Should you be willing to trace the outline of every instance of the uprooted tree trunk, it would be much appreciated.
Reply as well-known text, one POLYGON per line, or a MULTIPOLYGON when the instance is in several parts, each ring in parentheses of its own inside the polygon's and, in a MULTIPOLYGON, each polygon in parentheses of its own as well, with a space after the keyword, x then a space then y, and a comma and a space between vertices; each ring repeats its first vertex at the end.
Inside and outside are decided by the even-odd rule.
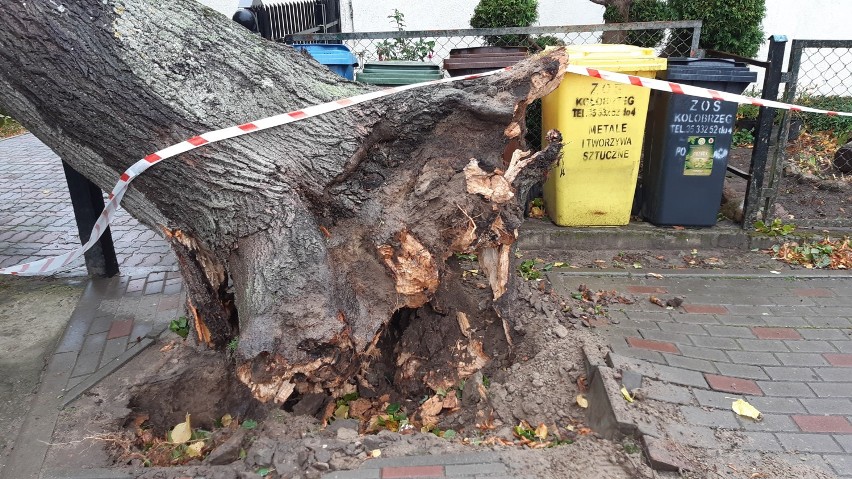
MULTIPOLYGON (((527 190, 559 155, 558 133, 546 151, 533 155, 522 153, 526 105, 557 87, 567 57, 558 52, 529 60, 510 71, 486 78, 412 90, 285 126, 211 145, 163 162, 136 179, 123 205, 131 214, 165 234, 174 249, 187 285, 194 332, 200 342, 219 349, 238 336, 238 376, 260 400, 283 402, 294 392, 345 391, 360 379, 378 355, 377 347, 395 314, 416 322, 415 308, 426 308, 458 325, 477 312, 477 304, 447 301, 460 280, 444 263, 453 253, 476 252, 491 289, 493 302, 487 310, 503 321, 510 305, 510 255, 522 218, 527 190)), ((146 154, 200 133, 369 91, 374 87, 345 81, 287 46, 266 41, 193 1, 81 0, 64 5, 52 2, 9 0, 0 4, 0 104, 81 173, 109 190, 122 170, 146 154)), ((435 388, 446 386, 482 367, 488 359, 482 340, 458 327, 439 333, 442 355, 397 345, 395 351, 396 381, 435 388)))

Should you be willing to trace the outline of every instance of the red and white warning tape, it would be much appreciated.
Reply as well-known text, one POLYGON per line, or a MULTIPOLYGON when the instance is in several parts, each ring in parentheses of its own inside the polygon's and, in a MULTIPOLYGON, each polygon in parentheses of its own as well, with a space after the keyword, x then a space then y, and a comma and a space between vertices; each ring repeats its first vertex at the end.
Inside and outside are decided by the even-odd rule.
POLYGON ((618 83, 634 85, 676 94, 682 94, 699 97, 772 108, 783 109, 798 112, 806 112, 824 114, 831 116, 852 116, 852 112, 843 112, 824 110, 745 96, 661 80, 600 70, 578 66, 570 65, 566 68, 566 72, 598 78, 618 83))
MULTIPOLYGON (((164 160, 205 145, 313 117, 404 91, 433 85, 494 75, 510 68, 483 73, 444 79, 390 88, 309 107, 240 125, 204 133, 146 156, 125 170, 110 194, 104 210, 96 222, 89 240, 81 246, 61 255, 0 269, 0 274, 23 275, 43 275, 61 270, 95 244, 112 221, 130 182, 152 166, 164 160)), ((851 112, 836 112, 754 98, 666 81, 570 65, 565 70, 571 73, 673 93, 795 111, 825 114, 833 116, 852 116, 851 112)))

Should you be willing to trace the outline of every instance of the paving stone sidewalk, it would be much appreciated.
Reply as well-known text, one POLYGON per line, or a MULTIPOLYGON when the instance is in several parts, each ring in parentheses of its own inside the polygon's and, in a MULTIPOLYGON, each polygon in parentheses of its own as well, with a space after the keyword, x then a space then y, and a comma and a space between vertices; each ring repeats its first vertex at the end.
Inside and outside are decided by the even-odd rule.
POLYGON ((145 347, 153 343, 154 338, 167 327, 170 322, 183 314, 186 295, 179 274, 174 272, 156 272, 136 277, 128 276, 90 280, 75 309, 54 354, 50 357, 40 385, 2 474, 3 479, 37 478, 46 457, 59 413, 59 408, 68 404, 90 387, 119 368, 145 347))
POLYGON ((701 447, 721 448, 713 430, 729 430, 745 436, 742 449, 786 453, 793 462, 813 464, 844 478, 852 477, 852 278, 796 280, 776 277, 752 279, 680 277, 654 278, 551 276, 562 295, 574 292, 581 283, 594 290, 604 289, 634 294, 637 303, 611 308, 614 325, 598 329, 610 338, 612 367, 630 369, 660 381, 652 381, 646 392, 650 398, 675 404, 676 411, 690 424, 691 436, 701 447), (761 423, 736 416, 731 410, 732 400, 743 397, 764 414, 761 423), (667 309, 651 303, 650 296, 666 300, 677 296, 685 301, 679 309, 667 309))
MULTIPOLYGON (((55 153, 30 133, 0 141, 0 268, 63 253, 79 245, 79 238, 61 161, 55 153)), ((142 225, 123 210, 119 209, 111 229, 120 266, 124 274, 141 274, 153 270, 176 269, 176 261, 167 244, 157 233, 142 225)), ((69 265, 64 274, 77 275, 87 274, 81 257, 69 265)))
POLYGON ((479 453, 444 455, 414 456, 368 460, 361 469, 346 471, 338 471, 324 475, 322 479, 405 479, 424 478, 481 479, 509 479, 517 476, 510 475, 508 469, 501 461, 499 454, 493 453, 479 453))

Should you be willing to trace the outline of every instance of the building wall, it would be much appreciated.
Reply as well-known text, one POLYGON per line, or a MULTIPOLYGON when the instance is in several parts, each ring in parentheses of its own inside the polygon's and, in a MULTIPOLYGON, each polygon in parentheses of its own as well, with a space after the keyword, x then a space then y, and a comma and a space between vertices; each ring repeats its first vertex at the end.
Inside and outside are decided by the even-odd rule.
MULTIPOLYGON (((428 2, 409 2, 389 0, 380 1, 374 0, 342 0, 352 4, 354 31, 385 31, 393 27, 389 17, 395 7, 403 13, 409 30, 447 29, 456 29, 471 28, 469 22, 478 0, 432 0, 428 2)), ((602 21, 603 8, 587 0, 540 0, 538 25, 547 26, 598 23, 602 21)))

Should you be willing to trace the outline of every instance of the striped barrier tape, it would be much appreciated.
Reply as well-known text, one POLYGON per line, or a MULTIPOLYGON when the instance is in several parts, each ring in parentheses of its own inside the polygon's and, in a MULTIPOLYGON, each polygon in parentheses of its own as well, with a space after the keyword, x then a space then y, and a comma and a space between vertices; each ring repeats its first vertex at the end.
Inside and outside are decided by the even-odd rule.
MULTIPOLYGON (((317 105, 235 126, 201 134, 148 155, 125 170, 109 195, 109 200, 95 224, 89 240, 81 246, 64 254, 0 269, 0 274, 23 275, 41 275, 55 272, 65 267, 95 244, 111 222, 130 183, 149 168, 164 160, 208 144, 279 126, 320 115, 401 92, 428 86, 489 76, 511 68, 459 77, 455 77, 395 87, 317 105)), ((838 116, 852 116, 852 113, 824 110, 761 99, 666 81, 578 66, 568 65, 565 72, 597 78, 613 82, 644 87, 660 91, 765 107, 838 116)))
POLYGON ((824 114, 831 116, 852 116, 852 112, 842 112, 825 110, 789 104, 770 100, 755 98, 667 81, 612 72, 585 67, 569 65, 565 68, 567 72, 601 79, 618 83, 640 86, 660 91, 712 99, 772 108, 789 110, 795 112, 804 112, 824 114))

